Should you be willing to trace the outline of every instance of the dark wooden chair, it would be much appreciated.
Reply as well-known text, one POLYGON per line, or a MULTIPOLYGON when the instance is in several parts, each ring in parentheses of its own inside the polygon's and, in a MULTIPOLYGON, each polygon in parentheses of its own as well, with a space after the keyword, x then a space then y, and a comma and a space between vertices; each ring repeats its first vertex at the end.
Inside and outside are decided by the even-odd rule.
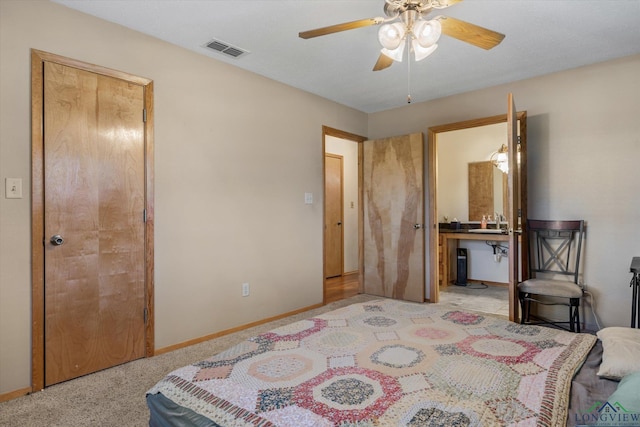
POLYGON ((570 332, 580 332, 580 321, 579 308, 583 293, 583 289, 579 284, 579 270, 583 236, 584 232, 584 220, 578 220, 563 221, 557 220, 535 220, 529 219, 527 223, 529 250, 529 279, 518 284, 518 293, 521 309, 521 323, 552 324, 565 329, 562 325, 568 324, 570 332), (537 316, 531 315, 531 302, 546 305, 564 305, 569 307, 569 321, 554 321, 537 316), (531 322, 531 318, 535 318, 538 322, 531 322))

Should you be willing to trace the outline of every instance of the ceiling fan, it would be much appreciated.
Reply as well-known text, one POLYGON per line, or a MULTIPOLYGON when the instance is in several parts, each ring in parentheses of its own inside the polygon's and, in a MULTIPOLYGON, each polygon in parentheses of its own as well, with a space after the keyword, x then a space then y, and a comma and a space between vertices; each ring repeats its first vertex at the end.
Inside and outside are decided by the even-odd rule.
POLYGON ((299 37, 307 39, 353 29, 375 25, 381 25, 378 34, 378 39, 382 46, 380 55, 372 71, 379 71, 392 65, 394 61, 401 62, 404 54, 405 47, 408 46, 416 61, 420 61, 430 55, 437 47, 437 41, 442 33, 449 36, 487 50, 496 46, 504 39, 505 35, 458 19, 440 15, 430 19, 425 18, 435 9, 443 9, 458 3, 463 0, 385 0, 384 11, 386 17, 377 17, 358 20, 324 27, 299 33, 299 37))

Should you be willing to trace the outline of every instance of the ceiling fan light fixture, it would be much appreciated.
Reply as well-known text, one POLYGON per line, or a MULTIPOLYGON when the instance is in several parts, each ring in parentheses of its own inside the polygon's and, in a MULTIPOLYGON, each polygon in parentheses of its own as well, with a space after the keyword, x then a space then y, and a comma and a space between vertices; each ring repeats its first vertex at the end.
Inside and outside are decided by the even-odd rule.
POLYGON ((442 32, 442 28, 439 20, 434 19, 429 21, 421 20, 416 21, 413 28, 413 33, 414 37, 423 48, 428 48, 436 44, 440 37, 442 32))
POLYGON ((378 38, 380 43, 385 49, 392 50, 396 49, 403 44, 402 42, 405 36, 405 29, 403 25, 399 23, 394 23, 392 24, 386 24, 381 26, 378 32, 378 38))
POLYGON ((405 47, 405 43, 401 43, 394 49, 389 49, 385 48, 381 49, 381 53, 386 56, 398 62, 402 62, 405 47))
POLYGON ((437 48, 439 44, 434 44, 428 47, 421 46, 419 42, 415 38, 412 42, 412 48, 414 55, 416 61, 420 61, 424 59, 433 53, 437 48))

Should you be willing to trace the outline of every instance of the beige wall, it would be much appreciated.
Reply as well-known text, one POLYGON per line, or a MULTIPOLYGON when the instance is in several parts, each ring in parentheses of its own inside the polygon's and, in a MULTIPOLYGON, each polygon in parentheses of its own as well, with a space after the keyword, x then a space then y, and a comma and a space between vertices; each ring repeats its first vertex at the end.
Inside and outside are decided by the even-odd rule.
MULTIPOLYGON (((629 57, 549 75, 369 115, 369 135, 371 139, 413 132, 425 132, 432 126, 506 113, 508 92, 514 93, 517 110, 527 110, 529 218, 585 219, 588 224, 585 252, 583 282, 595 297, 597 314, 604 326, 628 326, 630 321, 631 301, 629 265, 633 256, 640 256, 640 170, 638 163, 640 154, 640 55, 629 57)), ((588 304, 585 313, 588 324, 595 324, 588 304)))
POLYGON ((3 182, 0 204, 0 394, 30 386, 30 200, 30 48, 34 48, 153 79, 155 87, 155 164, 156 168, 155 301, 156 349, 322 302, 322 125, 357 134, 366 134, 366 114, 239 69, 47 1, 0 1, 0 176, 3 182), (4 199, 4 178, 23 178, 25 193, 24 199, 4 199), (241 283, 251 284, 251 296, 241 298, 241 283), (304 205, 304 192, 314 193, 314 204, 304 205))

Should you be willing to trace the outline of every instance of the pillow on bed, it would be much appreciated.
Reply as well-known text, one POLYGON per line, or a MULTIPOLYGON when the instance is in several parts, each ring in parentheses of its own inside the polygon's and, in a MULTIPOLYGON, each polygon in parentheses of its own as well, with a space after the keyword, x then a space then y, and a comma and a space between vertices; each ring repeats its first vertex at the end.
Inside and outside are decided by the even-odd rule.
POLYGON ((603 351, 602 361, 597 375, 601 377, 618 380, 628 374, 640 371, 640 336, 640 329, 636 329, 625 327, 608 327, 597 332, 598 338, 602 341, 603 351))
POLYGON ((637 372, 623 377, 618 386, 616 391, 609 397, 608 402, 613 405, 617 402, 628 412, 635 413, 640 413, 640 372, 637 372))

